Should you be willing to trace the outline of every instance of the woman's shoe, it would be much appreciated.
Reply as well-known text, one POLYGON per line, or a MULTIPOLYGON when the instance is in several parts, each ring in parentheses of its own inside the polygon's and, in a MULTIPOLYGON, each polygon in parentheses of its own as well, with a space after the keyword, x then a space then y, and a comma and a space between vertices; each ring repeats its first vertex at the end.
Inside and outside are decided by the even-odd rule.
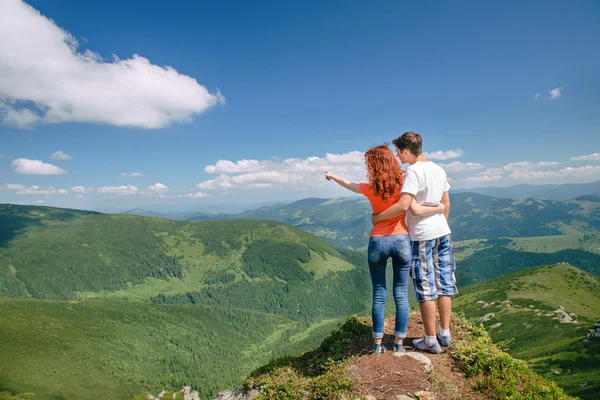
POLYGON ((385 346, 384 346, 381 344, 374 344, 373 347, 373 353, 376 354, 383 354, 386 350, 385 346))
POLYGON ((395 343, 393 344, 394 352, 395 354, 404 353, 406 353, 406 350, 402 344, 403 343, 395 343))

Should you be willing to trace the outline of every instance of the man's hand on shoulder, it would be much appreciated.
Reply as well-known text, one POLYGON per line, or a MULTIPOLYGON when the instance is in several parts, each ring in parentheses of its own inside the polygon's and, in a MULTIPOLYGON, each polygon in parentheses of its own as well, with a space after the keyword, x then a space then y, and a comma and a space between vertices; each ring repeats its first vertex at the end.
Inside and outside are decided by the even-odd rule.
POLYGON ((373 213, 372 216, 371 220, 373 225, 375 225, 381 221, 382 221, 380 214, 377 214, 373 213))

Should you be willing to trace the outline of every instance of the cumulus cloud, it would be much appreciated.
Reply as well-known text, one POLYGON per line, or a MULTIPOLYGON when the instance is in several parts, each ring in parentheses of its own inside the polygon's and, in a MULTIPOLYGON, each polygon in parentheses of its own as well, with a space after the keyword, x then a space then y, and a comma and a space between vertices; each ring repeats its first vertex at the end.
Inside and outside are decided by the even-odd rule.
POLYGON ((70 160, 71 158, 71 156, 64 152, 59 150, 54 153, 49 157, 50 159, 65 160, 70 160))
POLYGON ((107 186, 96 189, 98 193, 108 193, 118 195, 129 195, 138 193, 138 189, 136 186, 130 185, 124 185, 120 186, 107 186))
POLYGON ((326 153, 324 157, 292 158, 282 160, 278 159, 260 160, 241 160, 236 162, 228 160, 219 160, 216 164, 207 166, 204 171, 220 175, 215 178, 198 183, 196 187, 203 190, 211 190, 241 188, 250 189, 281 188, 304 188, 322 186, 327 183, 323 178, 323 170, 328 170, 354 180, 366 180, 366 173, 364 159, 364 153, 357 151, 353 151, 343 154, 326 153))
POLYGON ((439 164, 448 172, 453 172, 472 171, 482 169, 485 167, 481 164, 477 163, 465 163, 457 161, 447 164, 439 164))
POLYGON ((29 175, 62 175, 68 173, 63 169, 51 164, 45 163, 39 160, 31 160, 23 158, 19 158, 12 162, 13 170, 16 174, 29 175))
POLYGON ((161 194, 167 191, 168 191, 168 186, 164 185, 161 183, 156 183, 156 184, 148 186, 147 190, 148 189, 151 193, 157 194, 161 194))
POLYGON ((463 154, 463 150, 459 149, 455 149, 457 150, 450 150, 444 151, 440 150, 433 152, 428 153, 428 152, 423 153, 424 157, 428 159, 435 160, 445 160, 449 159, 460 158, 463 154))
POLYGON ((30 186, 26 186, 21 184, 6 184, 1 188, 8 190, 16 190, 15 194, 20 195, 45 195, 64 194, 68 194, 68 191, 64 189, 56 189, 52 186, 45 188, 38 186, 34 185, 30 186))
POLYGON ((503 175, 485 174, 481 174, 476 176, 470 177, 467 178, 467 181, 474 182, 484 182, 495 181, 503 179, 503 175))
POLYGON ((74 193, 81 194, 81 195, 90 193, 91 192, 95 189, 91 188, 87 188, 83 186, 75 186, 71 188, 71 191, 74 193))
POLYGON ((208 195, 202 192, 197 192, 195 193, 189 193, 185 195, 183 195, 183 197, 194 198, 203 198, 207 196, 208 195))
POLYGON ((236 162, 234 162, 227 160, 218 160, 215 165, 209 165, 204 168, 205 172, 213 174, 226 174, 248 172, 256 172, 261 171, 265 169, 268 163, 255 160, 248 160, 244 159, 236 162))
POLYGON ((597 176, 600 172, 600 166, 585 166, 575 168, 571 167, 567 167, 563 169, 551 171, 516 171, 510 174, 510 177, 514 179, 534 179, 557 178, 573 176, 574 177, 584 177, 597 176))
POLYGON ((89 50, 80 50, 78 41, 68 32, 60 28, 51 20, 21 0, 2 0, 0 4, 0 106, 0 118, 3 124, 23 128, 30 128, 41 122, 48 123, 78 122, 107 124, 117 126, 151 128, 161 128, 173 123, 189 121, 194 116, 218 104, 225 104, 225 97, 218 91, 211 93, 193 78, 180 73, 170 66, 163 67, 152 64, 148 59, 136 54, 127 59, 104 60, 100 55, 89 50))
POLYGON ((469 177, 468 176, 467 181, 474 182, 484 182, 501 180, 509 177, 513 177, 513 173, 524 173, 536 170, 540 168, 545 168, 560 165, 561 163, 553 161, 548 162, 544 161, 540 162, 520 161, 522 162, 513 162, 497 168, 489 168, 475 176, 469 177))
POLYGON ((133 172, 129 173, 121 173, 121 176, 128 177, 138 177, 143 175, 142 173, 138 172, 133 172))
POLYGON ((570 159, 573 161, 600 161, 600 153, 595 153, 593 154, 588 155, 573 157, 570 159))
POLYGON ((562 92, 563 88, 562 87, 558 87, 548 91, 549 95, 548 96, 544 96, 543 94, 539 92, 535 94, 534 99, 537 100, 554 100, 559 98, 562 96, 562 92))

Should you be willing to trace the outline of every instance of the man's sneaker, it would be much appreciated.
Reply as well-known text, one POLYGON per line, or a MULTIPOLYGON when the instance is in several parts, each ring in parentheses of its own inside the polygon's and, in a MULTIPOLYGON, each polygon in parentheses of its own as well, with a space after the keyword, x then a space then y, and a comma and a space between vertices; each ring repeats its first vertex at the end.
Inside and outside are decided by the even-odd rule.
POLYGON ((441 345, 443 347, 449 347, 451 344, 451 336, 441 336, 438 331, 436 336, 438 341, 441 345))
POLYGON ((398 354, 399 353, 406 353, 406 350, 402 344, 403 343, 394 343, 393 345, 394 353, 398 354))
POLYGON ((383 354, 386 350, 385 346, 384 346, 381 344, 374 344, 373 347, 373 353, 376 354, 383 354))
POLYGON ((441 348, 438 342, 437 341, 432 345, 430 346, 425 343, 425 338, 422 338, 418 339, 414 339, 413 341, 413 345, 415 349, 427 352, 434 354, 440 353, 441 352, 441 348))

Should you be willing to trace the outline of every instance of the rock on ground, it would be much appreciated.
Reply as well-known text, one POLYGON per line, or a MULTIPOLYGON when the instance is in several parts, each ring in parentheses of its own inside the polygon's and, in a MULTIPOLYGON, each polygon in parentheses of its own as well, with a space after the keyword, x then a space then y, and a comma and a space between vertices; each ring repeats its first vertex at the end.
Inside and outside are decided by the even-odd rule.
POLYGON ((432 361, 428 357, 421 353, 413 352, 407 352, 405 353, 393 353, 394 356, 399 357, 410 357, 414 359, 419 362, 419 363, 424 369, 427 373, 433 369, 433 365, 432 361))
POLYGON ((229 390, 223 391, 217 394, 217 396, 212 400, 251 400, 259 394, 259 390, 250 390, 249 392, 245 392, 239 389, 229 390))
POLYGON ((479 319, 479 321, 480 323, 488 321, 496 315, 493 313, 488 313, 479 319))

